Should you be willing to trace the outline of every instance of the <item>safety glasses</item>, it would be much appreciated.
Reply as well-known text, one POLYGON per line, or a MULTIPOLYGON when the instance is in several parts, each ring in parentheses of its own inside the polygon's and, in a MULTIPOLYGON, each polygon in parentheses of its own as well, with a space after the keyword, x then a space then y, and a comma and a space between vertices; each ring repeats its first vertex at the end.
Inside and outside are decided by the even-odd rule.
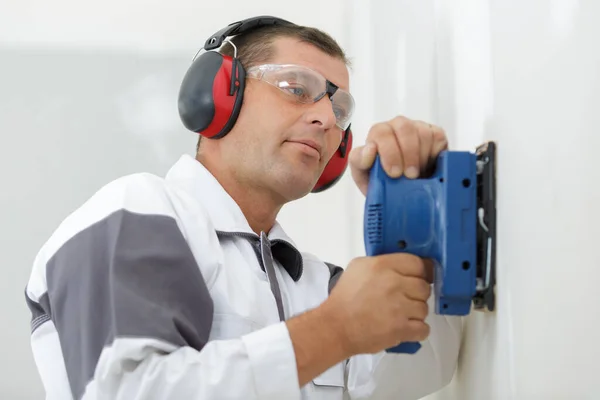
POLYGON ((341 89, 326 79, 320 74, 306 67, 292 64, 265 64, 249 68, 246 74, 249 77, 264 81, 274 86, 301 103, 313 103, 318 101, 328 94, 336 117, 336 126, 345 131, 350 124, 352 115, 354 111, 355 103, 351 94, 341 89))

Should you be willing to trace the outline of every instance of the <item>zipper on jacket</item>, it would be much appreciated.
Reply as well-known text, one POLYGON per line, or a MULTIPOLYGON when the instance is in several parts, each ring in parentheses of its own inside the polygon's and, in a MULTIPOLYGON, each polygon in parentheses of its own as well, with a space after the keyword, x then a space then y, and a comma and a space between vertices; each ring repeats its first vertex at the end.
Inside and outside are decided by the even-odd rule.
POLYGON ((240 232, 229 232, 217 231, 217 234, 232 237, 240 237, 252 240, 251 245, 256 250, 255 244, 259 246, 258 252, 255 251, 258 262, 260 263, 264 270, 277 306, 280 321, 285 321, 285 315, 281 293, 273 264, 273 258, 271 250, 272 243, 281 242, 289 243, 286 241, 277 239, 272 242, 268 239, 266 233, 262 232, 260 236, 252 233, 240 232))

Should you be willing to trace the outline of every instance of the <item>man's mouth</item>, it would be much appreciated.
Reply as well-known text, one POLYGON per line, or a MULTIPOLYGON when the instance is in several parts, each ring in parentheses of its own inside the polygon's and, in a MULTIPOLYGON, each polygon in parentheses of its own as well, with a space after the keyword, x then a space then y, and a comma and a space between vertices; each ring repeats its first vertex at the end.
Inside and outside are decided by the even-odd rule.
POLYGON ((306 139, 299 139, 297 140, 290 140, 289 142, 305 147, 306 152, 314 154, 320 158, 321 157, 321 153, 322 147, 316 142, 312 140, 306 139))

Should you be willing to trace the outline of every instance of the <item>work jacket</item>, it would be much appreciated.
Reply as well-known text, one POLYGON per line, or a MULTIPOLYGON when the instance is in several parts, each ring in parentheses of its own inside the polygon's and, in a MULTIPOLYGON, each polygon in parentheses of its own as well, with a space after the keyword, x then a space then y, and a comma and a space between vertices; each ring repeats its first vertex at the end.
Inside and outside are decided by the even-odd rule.
POLYGON ((237 204, 202 164, 186 154, 162 177, 143 172, 119 178, 103 187, 63 221, 37 254, 26 290, 26 300, 32 314, 31 343, 35 361, 48 399, 178 399, 245 399, 285 400, 304 399, 417 399, 441 388, 451 380, 455 369, 461 334, 461 319, 430 314, 431 335, 416 355, 392 354, 356 355, 333 366, 304 386, 299 388, 295 355, 285 320, 320 305, 344 270, 299 249, 278 222, 268 233, 254 234, 237 204))

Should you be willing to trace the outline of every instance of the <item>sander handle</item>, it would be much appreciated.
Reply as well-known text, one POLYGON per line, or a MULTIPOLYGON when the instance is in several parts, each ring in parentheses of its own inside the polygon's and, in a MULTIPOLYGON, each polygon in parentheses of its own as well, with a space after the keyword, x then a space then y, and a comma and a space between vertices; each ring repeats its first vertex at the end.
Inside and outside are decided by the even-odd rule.
MULTIPOLYGON (((392 181, 383 168, 378 154, 370 171, 369 185, 366 198, 364 222, 364 234, 366 250, 366 256, 373 256, 388 253, 390 250, 385 248, 383 237, 386 224, 384 220, 387 216, 381 213, 385 211, 386 193, 386 186, 392 181)), ((415 354, 421 347, 420 342, 403 342, 386 350, 389 353, 396 353, 415 354)), ((406 180, 405 176, 397 179, 400 180, 406 180)), ((414 183, 408 185, 412 186, 414 183)), ((394 181, 398 182, 395 178, 394 181)))

